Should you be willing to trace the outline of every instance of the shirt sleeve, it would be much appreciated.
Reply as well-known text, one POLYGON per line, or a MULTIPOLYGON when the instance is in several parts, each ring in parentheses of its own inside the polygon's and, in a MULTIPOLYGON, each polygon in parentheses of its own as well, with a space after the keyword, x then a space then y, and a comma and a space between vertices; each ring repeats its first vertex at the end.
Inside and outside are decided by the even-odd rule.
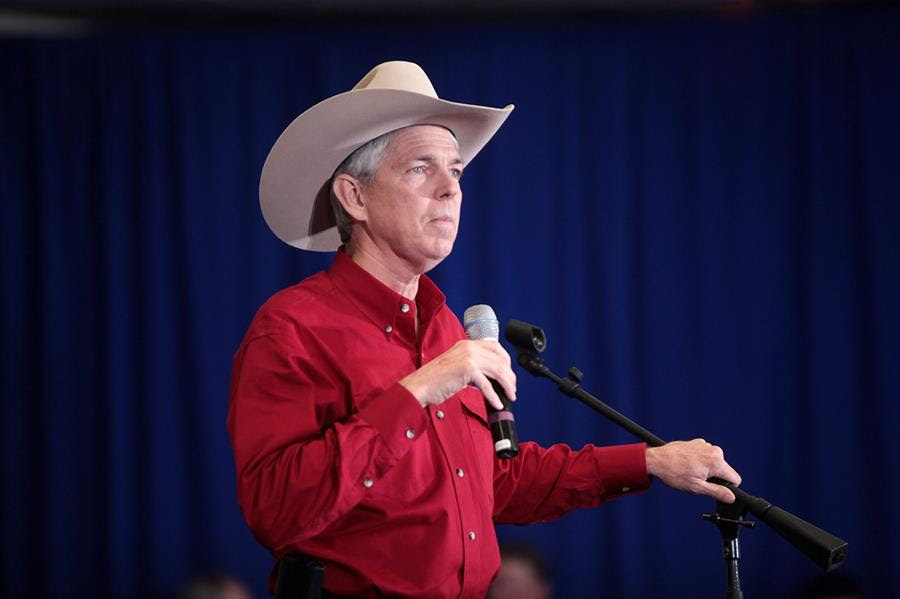
POLYGON ((544 448, 534 443, 520 443, 520 453, 516 458, 505 460, 495 458, 494 479, 494 521, 499 524, 527 524, 557 519, 572 509, 597 506, 604 502, 621 496, 640 493, 649 488, 650 482, 645 460, 645 443, 603 447, 587 445, 578 452, 562 444, 544 448))
POLYGON ((275 553, 321 533, 360 502, 369 487, 392 468, 426 429, 427 415, 412 395, 398 383, 362 399, 352 400, 346 384, 330 375, 331 369, 289 335, 269 334, 245 342, 236 354, 232 374, 228 423, 236 463, 238 500, 247 523, 258 540, 275 553))

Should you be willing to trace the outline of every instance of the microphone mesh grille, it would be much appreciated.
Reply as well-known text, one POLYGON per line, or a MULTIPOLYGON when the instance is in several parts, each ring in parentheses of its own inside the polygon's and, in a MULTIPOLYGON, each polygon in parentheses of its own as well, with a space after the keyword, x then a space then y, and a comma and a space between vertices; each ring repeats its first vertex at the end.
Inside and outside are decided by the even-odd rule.
POLYGON ((499 322, 493 310, 489 305, 481 304, 472 306, 465 311, 464 316, 464 325, 468 338, 474 340, 486 339, 499 340, 499 322))

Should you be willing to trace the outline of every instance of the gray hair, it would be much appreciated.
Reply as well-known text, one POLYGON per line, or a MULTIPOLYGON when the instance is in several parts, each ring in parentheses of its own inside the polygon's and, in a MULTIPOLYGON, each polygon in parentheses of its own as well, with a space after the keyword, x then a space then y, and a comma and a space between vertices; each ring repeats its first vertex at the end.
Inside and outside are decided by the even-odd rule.
POLYGON ((341 174, 347 174, 365 183, 370 183, 394 132, 394 130, 374 138, 352 152, 335 170, 330 182, 330 199, 340 237, 342 243, 350 242, 353 220, 337 198, 333 188, 334 179, 341 174))

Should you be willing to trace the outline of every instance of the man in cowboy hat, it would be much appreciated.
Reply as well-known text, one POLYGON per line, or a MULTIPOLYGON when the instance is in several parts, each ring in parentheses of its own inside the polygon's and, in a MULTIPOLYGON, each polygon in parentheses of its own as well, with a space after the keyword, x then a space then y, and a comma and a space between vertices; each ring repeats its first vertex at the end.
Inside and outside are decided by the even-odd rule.
POLYGON ((558 518, 568 511, 647 489, 652 474, 674 487, 733 502, 730 490, 704 482, 713 475, 739 483, 741 477, 724 461, 721 450, 699 439, 648 449, 642 444, 573 450, 561 444, 546 449, 526 442, 514 460, 495 459, 484 402, 503 407, 488 379, 494 379, 515 399, 515 378, 508 355, 495 340, 469 340, 435 284, 424 274, 450 254, 457 232, 462 194, 459 183, 462 171, 506 119, 513 107, 498 109, 441 101, 418 65, 394 61, 376 66, 352 90, 322 101, 299 116, 279 137, 264 165, 260 187, 261 206, 267 222, 278 237, 297 248, 337 252, 331 268, 273 296, 258 312, 234 358, 228 422, 237 468, 239 504, 255 536, 279 558, 296 552, 326 564, 324 588, 337 596, 483 597, 500 563, 493 523, 530 523, 558 518))

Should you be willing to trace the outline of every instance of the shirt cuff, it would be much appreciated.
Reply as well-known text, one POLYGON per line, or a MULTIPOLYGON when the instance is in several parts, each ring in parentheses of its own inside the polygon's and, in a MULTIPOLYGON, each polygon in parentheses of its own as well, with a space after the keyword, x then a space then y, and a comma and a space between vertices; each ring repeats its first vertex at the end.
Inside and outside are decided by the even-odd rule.
POLYGON ((605 499, 612 499, 627 495, 637 494, 646 491, 650 485, 650 479, 646 466, 646 444, 642 443, 600 447, 593 447, 593 456, 602 481, 605 499))
POLYGON ((368 398, 358 411, 358 416, 377 429, 383 442, 397 460, 407 453, 415 440, 426 433, 428 420, 426 412, 412 394, 398 382, 383 392, 368 398))

